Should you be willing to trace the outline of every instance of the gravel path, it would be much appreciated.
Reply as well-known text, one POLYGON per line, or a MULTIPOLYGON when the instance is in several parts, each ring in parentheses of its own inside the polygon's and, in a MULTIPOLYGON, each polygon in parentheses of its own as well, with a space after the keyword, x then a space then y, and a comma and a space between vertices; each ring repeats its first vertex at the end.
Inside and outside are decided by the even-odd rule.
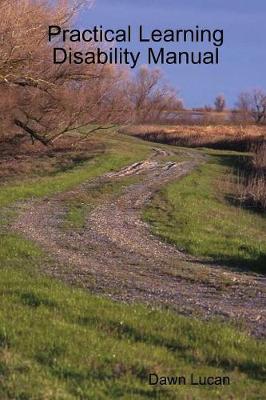
MULTIPOLYGON (((142 302, 154 306, 158 305, 169 306, 181 314, 197 316, 203 318, 220 317, 227 320, 239 320, 258 338, 266 335, 266 308, 265 279, 260 276, 231 271, 227 268, 210 265, 180 252, 172 246, 163 242, 152 235, 148 227, 141 219, 141 212, 156 190, 166 183, 190 173, 203 160, 201 154, 193 151, 191 160, 177 164, 163 161, 163 157, 170 154, 154 148, 154 156, 146 161, 134 164, 115 173, 108 174, 91 182, 81 185, 77 190, 89 190, 95 185, 100 185, 111 180, 118 180, 127 176, 139 175, 139 182, 129 186, 118 196, 110 202, 101 204, 87 216, 86 227, 81 231, 62 230, 62 221, 67 210, 59 195, 49 199, 24 204, 20 216, 12 228, 16 231, 21 232, 28 238, 37 242, 53 257, 54 263, 46 272, 67 282, 81 284, 93 292, 109 296, 113 299, 126 302, 142 302)), ((68 196, 76 193, 68 192, 68 196)))

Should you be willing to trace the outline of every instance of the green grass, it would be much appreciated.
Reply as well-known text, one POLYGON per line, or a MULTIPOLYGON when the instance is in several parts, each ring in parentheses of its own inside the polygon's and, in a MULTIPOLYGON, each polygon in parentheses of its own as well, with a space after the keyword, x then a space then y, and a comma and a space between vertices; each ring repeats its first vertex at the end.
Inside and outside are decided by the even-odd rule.
POLYGON ((38 276, 35 271, 37 267, 44 258, 38 248, 18 237, 10 237, 1 243, 0 294, 1 298, 0 321, 0 399, 143 399, 147 398, 178 399, 194 398, 199 399, 262 399, 266 389, 263 379, 265 372, 265 362, 266 344, 256 341, 230 327, 216 323, 206 323, 182 317, 178 317, 169 311, 152 310, 140 305, 133 306, 116 303, 106 299, 89 295, 81 290, 73 289, 49 279, 38 276), (147 377, 152 371, 160 375, 201 375, 230 376, 232 383, 230 387, 203 388, 184 386, 167 390, 157 389, 148 385, 147 377))
POLYGON ((238 163, 238 155, 233 153, 219 152, 211 152, 211 158, 209 162, 199 168, 195 172, 181 180, 170 184, 155 195, 151 204, 144 212, 144 218, 151 223, 154 232, 192 255, 211 257, 216 261, 224 264, 253 270, 265 273, 266 259, 266 220, 265 215, 260 214, 237 207, 230 202, 225 183, 229 176, 234 173, 234 170, 238 163))
MULTIPOLYGON (((208 323, 177 316, 170 311, 153 309, 138 305, 126 305, 91 295, 81 289, 73 288, 39 274, 40 267, 49 269, 53 264, 37 246, 17 235, 9 233, 4 225, 0 233, 0 400, 27 400, 156 399, 259 399, 264 397, 266 386, 263 380, 265 372, 266 345, 231 327, 214 322, 208 323), (175 388, 155 388, 148 385, 148 375, 151 371, 163 375, 229 375, 232 383, 229 387, 200 387, 182 386, 175 388)), ((5 207, 12 202, 32 197, 40 197, 62 192, 94 176, 144 157, 150 152, 150 145, 134 140, 113 135, 108 140, 109 152, 73 170, 58 174, 53 178, 44 176, 37 180, 25 177, 24 186, 12 183, 1 188, 0 200, 2 215, 6 215, 5 207)), ((120 188, 115 185, 103 190, 101 196, 114 195, 120 188)), ((72 213, 70 220, 80 226, 84 215, 72 213)), ((78 199, 73 199, 73 208, 77 203, 78 199)), ((99 195, 96 189, 95 196, 99 195)))

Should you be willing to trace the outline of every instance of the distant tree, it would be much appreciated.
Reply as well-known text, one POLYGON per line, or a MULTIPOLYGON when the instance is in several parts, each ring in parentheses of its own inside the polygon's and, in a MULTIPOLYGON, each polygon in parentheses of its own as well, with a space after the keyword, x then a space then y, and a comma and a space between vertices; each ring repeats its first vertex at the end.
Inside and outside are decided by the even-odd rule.
POLYGON ((146 66, 141 66, 135 77, 129 82, 128 93, 133 115, 135 115, 134 119, 138 122, 155 122, 163 119, 167 119, 167 115, 178 110, 183 109, 183 102, 178 96, 175 90, 167 85, 164 81, 161 71, 157 69, 153 70, 148 69, 146 66))
POLYGON ((207 105, 206 105, 201 109, 200 110, 200 111, 207 112, 212 112, 213 110, 213 108, 211 106, 207 105))
POLYGON ((238 100, 236 105, 238 110, 242 115, 244 119, 251 118, 257 123, 262 123, 266 121, 266 92, 260 89, 256 89, 250 92, 244 92, 239 95, 238 100))
POLYGON ((223 112, 225 109, 226 105, 226 101, 224 95, 218 95, 215 100, 214 102, 215 110, 218 112, 223 112))

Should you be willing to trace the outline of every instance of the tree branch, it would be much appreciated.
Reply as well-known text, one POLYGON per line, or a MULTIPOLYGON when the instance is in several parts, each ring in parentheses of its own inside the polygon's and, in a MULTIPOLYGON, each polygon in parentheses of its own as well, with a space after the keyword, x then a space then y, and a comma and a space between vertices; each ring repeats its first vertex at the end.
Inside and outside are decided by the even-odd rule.
POLYGON ((43 145, 48 146, 50 143, 50 141, 46 138, 40 135, 27 126, 27 124, 26 124, 21 121, 17 119, 14 120, 15 125, 22 129, 31 136, 32 141, 34 142, 34 140, 40 141, 43 145))

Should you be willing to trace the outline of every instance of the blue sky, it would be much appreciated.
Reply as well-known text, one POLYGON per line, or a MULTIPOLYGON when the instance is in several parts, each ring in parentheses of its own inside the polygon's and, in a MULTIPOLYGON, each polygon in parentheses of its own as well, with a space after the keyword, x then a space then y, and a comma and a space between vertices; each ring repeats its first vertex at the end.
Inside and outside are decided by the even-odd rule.
MULTIPOLYGON (((81 22, 83 27, 90 27, 96 25, 102 25, 107 28, 119 29, 131 24, 136 29, 141 23, 146 30, 171 28, 172 29, 192 28, 196 26, 224 29, 225 41, 221 50, 221 60, 218 66, 175 65, 162 67, 168 81, 179 90, 186 106, 191 107, 208 104, 212 104, 216 94, 223 93, 226 97, 229 105, 233 106, 239 92, 260 87, 266 89, 266 0, 142 0, 96 0, 92 9, 83 11, 81 22)), ((143 50, 144 46, 136 42, 126 46, 133 50, 143 50)), ((179 45, 173 43, 165 47, 170 51, 180 51, 179 45)), ((183 51, 187 50, 187 46, 181 45, 183 51)))

